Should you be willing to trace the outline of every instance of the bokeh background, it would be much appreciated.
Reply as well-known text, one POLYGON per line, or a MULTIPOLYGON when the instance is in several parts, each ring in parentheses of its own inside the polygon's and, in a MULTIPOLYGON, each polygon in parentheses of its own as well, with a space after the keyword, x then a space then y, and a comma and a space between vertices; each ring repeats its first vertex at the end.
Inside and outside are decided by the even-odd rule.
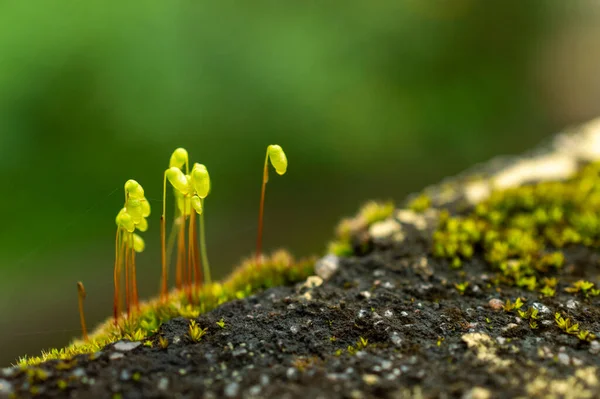
POLYGON ((8 365, 21 355, 39 353, 40 349, 64 345, 79 332, 75 282, 82 279, 88 291, 86 306, 88 322, 92 326, 111 314, 114 218, 123 203, 123 183, 131 177, 142 183, 154 209, 146 237, 148 249, 138 259, 140 291, 145 298, 157 293, 160 269, 158 246, 162 172, 174 147, 185 146, 194 160, 208 165, 214 188, 206 203, 209 257, 215 274, 220 278, 254 249, 262 164, 266 145, 277 142, 286 150, 290 162, 288 175, 272 177, 268 187, 264 239, 266 250, 285 246, 298 256, 322 253, 337 221, 371 198, 402 200, 405 195, 495 155, 521 152, 566 126, 600 115, 600 7, 591 1, 429 1, 259 2, 115 1, 45 2, 8 1, 0 4, 0 248, 0 365, 8 365))

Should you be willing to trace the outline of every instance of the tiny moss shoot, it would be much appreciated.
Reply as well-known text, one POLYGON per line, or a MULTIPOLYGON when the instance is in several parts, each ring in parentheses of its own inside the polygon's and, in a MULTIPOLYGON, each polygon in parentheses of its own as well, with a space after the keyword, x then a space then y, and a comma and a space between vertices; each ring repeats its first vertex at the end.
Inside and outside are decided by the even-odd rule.
POLYGON ((257 265, 261 265, 262 247, 262 239, 263 225, 264 207, 266 187, 269 177, 268 169, 269 160, 279 175, 282 175, 286 173, 288 164, 287 158, 282 148, 278 145, 269 145, 267 148, 263 171, 263 177, 261 191, 261 195, 259 211, 258 229, 257 238, 256 259, 257 265))
MULTIPOLYGON (((200 217, 200 241, 202 261, 204 275, 207 285, 212 282, 206 247, 206 240, 204 214, 204 201, 210 192, 211 185, 208 170, 203 164, 196 163, 193 168, 191 178, 194 191, 194 195, 191 202, 193 208, 200 217)), ((199 277, 199 271, 195 274, 199 277)))
POLYGON ((178 173, 172 171, 172 167, 181 171, 184 166, 188 169, 189 167, 188 152, 183 148, 177 148, 170 157, 169 168, 164 172, 163 181, 163 205, 160 224, 161 232, 161 258, 162 262, 161 279, 161 290, 160 294, 162 299, 166 301, 168 294, 168 263, 166 239, 166 192, 168 175, 171 174, 171 178, 174 178, 173 173, 178 173))
POLYGON ((86 296, 86 292, 83 284, 80 280, 78 283, 77 281, 78 299, 78 303, 79 313, 82 331, 83 340, 87 342, 89 341, 85 319, 84 308, 84 301, 86 296))
POLYGON ((139 309, 136 272, 136 252, 142 252, 145 246, 142 238, 133 232, 137 229, 142 232, 146 231, 148 227, 147 218, 150 214, 150 206, 144 195, 144 191, 141 185, 134 180, 128 180, 125 184, 125 205, 119 212, 116 218, 117 229, 115 245, 114 286, 114 296, 113 315, 116 324, 121 312, 121 285, 122 265, 125 264, 125 299, 127 315, 130 316, 132 308, 139 309))

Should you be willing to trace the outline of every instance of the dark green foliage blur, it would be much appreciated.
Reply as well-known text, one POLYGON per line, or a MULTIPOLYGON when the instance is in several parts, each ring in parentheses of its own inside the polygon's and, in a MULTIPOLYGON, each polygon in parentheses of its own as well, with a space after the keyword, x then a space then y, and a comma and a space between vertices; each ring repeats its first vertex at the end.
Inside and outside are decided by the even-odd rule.
POLYGON ((284 2, 228 2, 140 1, 31 2, 14 0, 0 4, 0 177, 2 182, 0 244, 0 364, 7 365, 19 355, 65 344, 78 333, 76 281, 82 279, 88 292, 86 310, 91 326, 111 314, 114 218, 123 203, 123 184, 129 177, 141 182, 152 205, 146 252, 138 257, 140 293, 144 298, 158 293, 160 262, 158 246, 163 171, 174 148, 187 147, 192 161, 207 164, 214 188, 206 201, 208 252, 215 277, 222 277, 241 259, 254 251, 262 164, 267 144, 281 144, 289 159, 288 173, 282 177, 273 174, 267 188, 264 249, 286 247, 296 255, 322 254, 339 218, 354 213, 362 202, 375 198, 401 200, 405 195, 497 154, 521 152, 565 125, 594 115, 560 110, 560 92, 545 90, 545 82, 553 81, 553 68, 545 75, 545 56, 560 32, 586 14, 577 7, 548 6, 554 2, 414 1, 284 2))

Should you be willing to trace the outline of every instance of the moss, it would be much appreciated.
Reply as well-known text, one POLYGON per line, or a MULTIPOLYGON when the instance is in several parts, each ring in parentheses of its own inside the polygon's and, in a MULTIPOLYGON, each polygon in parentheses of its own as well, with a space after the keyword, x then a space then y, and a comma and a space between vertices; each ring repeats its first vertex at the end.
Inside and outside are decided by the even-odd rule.
POLYGON ((415 198, 408 204, 408 208, 413 211, 417 213, 421 213, 425 211, 431 207, 431 199, 428 195, 422 194, 415 198))
MULTIPOLYGON (((19 365, 27 368, 49 360, 57 359, 69 361, 57 363, 57 367, 72 367, 70 359, 79 354, 95 353, 107 345, 122 339, 141 341, 146 340, 157 332, 161 324, 173 318, 180 316, 188 318, 194 318, 217 307, 221 304, 235 299, 244 298, 262 289, 298 282, 306 278, 314 272, 314 259, 303 260, 296 262, 288 252, 280 250, 265 258, 260 265, 256 265, 254 257, 244 262, 223 282, 201 286, 194 294, 192 303, 188 303, 186 291, 180 290, 173 290, 166 301, 155 299, 140 304, 140 310, 128 319, 122 318, 116 325, 113 318, 108 319, 90 334, 88 343, 78 339, 66 348, 48 350, 36 357, 26 357, 19 360, 19 365)), ((157 335, 154 339, 162 349, 168 347, 168 342, 157 335)), ((42 377, 36 368, 29 368, 33 379, 41 381, 42 377)))
POLYGON ((338 225, 336 229, 336 239, 328 244, 328 252, 341 257, 351 256, 355 253, 354 248, 354 239, 367 232, 369 227, 373 224, 391 217, 395 208, 394 203, 390 201, 386 202, 369 201, 361 207, 356 217, 343 219, 338 225))
MULTIPOLYGON (((586 166, 574 177, 565 181, 544 182, 501 191, 493 192, 489 198, 464 215, 452 216, 443 210, 440 214, 440 223, 433 236, 433 256, 448 259, 455 268, 464 260, 471 258, 477 250, 482 251, 485 259, 499 274, 499 281, 531 290, 539 289, 546 297, 554 295, 556 284, 548 284, 544 278, 562 268, 565 262, 562 247, 577 244, 595 248, 600 247, 600 163, 593 163, 586 166)), ((585 295, 594 287, 589 285, 574 288, 585 295)))

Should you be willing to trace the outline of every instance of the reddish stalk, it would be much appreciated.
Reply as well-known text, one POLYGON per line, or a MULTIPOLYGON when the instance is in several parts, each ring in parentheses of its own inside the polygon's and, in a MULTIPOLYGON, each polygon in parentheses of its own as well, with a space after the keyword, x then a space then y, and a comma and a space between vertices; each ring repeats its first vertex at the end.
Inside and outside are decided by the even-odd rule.
POLYGON ((202 283, 201 265, 200 256, 200 252, 197 246, 198 244, 198 229, 196 221, 196 215, 193 215, 194 222, 193 223, 193 233, 192 244, 194 247, 194 278, 196 289, 197 291, 202 283))
POLYGON ((130 254, 129 247, 127 243, 125 243, 125 280, 126 290, 125 299, 127 316, 129 319, 130 313, 131 296, 130 292, 131 292, 129 271, 130 269, 130 254))
POLYGON ((266 185, 268 181, 268 153, 265 160, 261 193, 260 207, 259 210, 258 231, 257 240, 256 259, 257 267, 260 267, 262 259, 262 243, 263 225, 264 205, 265 199, 266 185))
POLYGON ((195 217, 194 217, 193 213, 190 213, 190 220, 188 228, 188 248, 187 271, 187 288, 188 302, 192 303, 193 299, 192 294, 192 274, 194 258, 194 246, 192 241, 194 236, 193 233, 195 217))
POLYGON ((167 267, 166 244, 166 188, 167 176, 165 171, 163 182, 163 211, 161 217, 160 225, 161 231, 161 259, 162 263, 161 276, 161 297, 163 302, 167 300, 168 294, 168 272, 167 267))
POLYGON ((80 320, 81 324, 83 337, 85 341, 89 341, 85 319, 84 312, 84 305, 83 303, 86 296, 85 289, 82 282, 77 282, 78 294, 78 300, 80 320))
POLYGON ((161 228, 161 246, 162 250, 161 251, 162 260, 161 283, 161 298, 163 302, 166 301, 168 294, 168 275, 167 271, 166 250, 166 221, 164 216, 161 216, 161 222, 160 220, 161 228))
POLYGON ((120 269, 121 267, 119 246, 120 232, 120 228, 118 228, 116 233, 115 252, 114 279, 114 297, 113 312, 114 322, 116 326, 118 323, 118 318, 121 312, 120 307, 120 269))
POLYGON ((133 288, 132 293, 132 303, 136 310, 139 310, 139 302, 137 285, 136 266, 136 260, 135 262, 136 255, 133 242, 133 234, 131 237, 131 255, 130 253, 132 268, 132 284, 133 288))
POLYGON ((181 289, 183 285, 183 268, 186 262, 185 257, 185 217, 182 213, 180 223, 181 223, 178 240, 177 246, 178 246, 177 260, 176 277, 176 285, 177 289, 181 289))

